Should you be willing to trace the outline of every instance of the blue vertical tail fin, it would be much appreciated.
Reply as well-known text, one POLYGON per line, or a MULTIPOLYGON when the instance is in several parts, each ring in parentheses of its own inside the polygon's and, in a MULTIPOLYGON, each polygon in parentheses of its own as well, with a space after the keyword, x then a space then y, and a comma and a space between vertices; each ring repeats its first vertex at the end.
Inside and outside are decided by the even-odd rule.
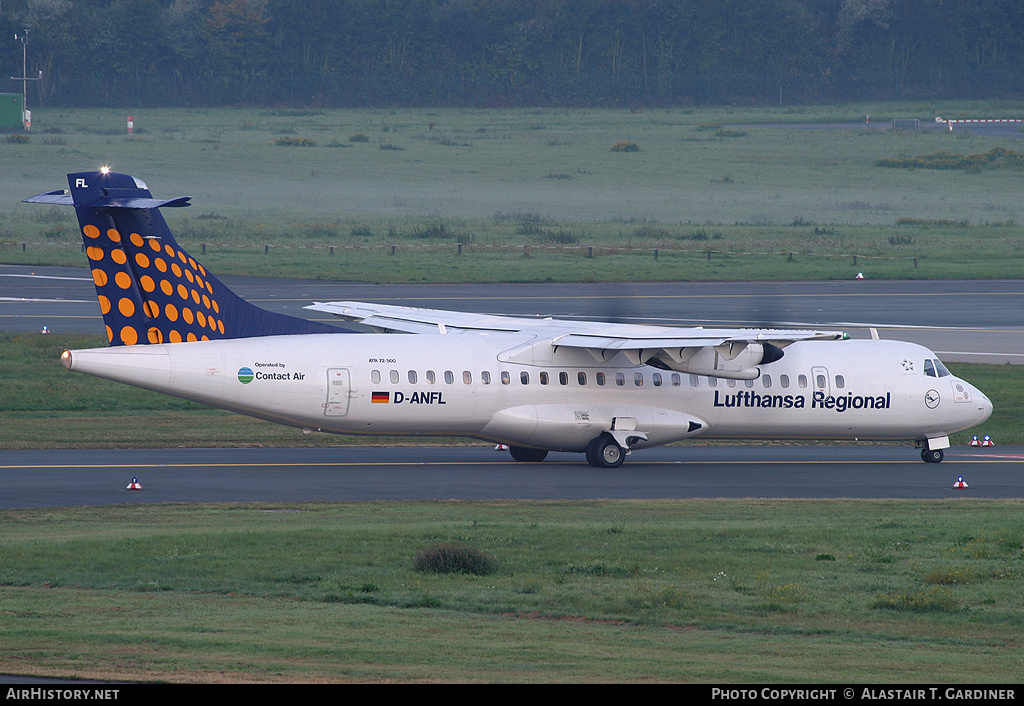
POLYGON ((166 200, 154 199, 145 183, 129 175, 105 171, 68 174, 69 191, 52 191, 29 198, 24 202, 73 205, 76 211, 110 345, 132 345, 308 333, 343 333, 344 329, 264 310, 242 300, 178 245, 158 208, 189 206, 189 196, 166 200))

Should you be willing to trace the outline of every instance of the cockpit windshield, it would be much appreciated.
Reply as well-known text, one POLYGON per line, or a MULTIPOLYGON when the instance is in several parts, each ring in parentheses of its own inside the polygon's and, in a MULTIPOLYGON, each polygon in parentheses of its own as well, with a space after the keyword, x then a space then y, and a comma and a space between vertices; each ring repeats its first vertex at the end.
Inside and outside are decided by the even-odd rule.
POLYGON ((951 374, 939 359, 926 359, 924 362, 924 372, 926 376, 941 378, 942 377, 950 376, 951 374))

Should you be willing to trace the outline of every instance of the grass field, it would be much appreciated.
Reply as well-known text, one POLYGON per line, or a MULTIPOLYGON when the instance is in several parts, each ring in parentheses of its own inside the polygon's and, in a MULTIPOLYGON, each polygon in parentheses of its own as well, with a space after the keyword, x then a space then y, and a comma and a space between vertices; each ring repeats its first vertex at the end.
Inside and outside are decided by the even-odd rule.
POLYGON ((1020 501, 697 501, 457 502, 272 505, 139 506, 1 512, 0 563, 0 671, 130 680, 205 681, 537 682, 942 683, 1014 682, 1021 672, 1022 558, 1024 531, 1020 501), (424 546, 459 541, 492 555, 498 568, 489 575, 419 573, 411 560, 424 546))
POLYGON ((0 142, 0 165, 9 176, 0 186, 0 256, 7 262, 81 264, 79 239, 71 210, 19 204, 28 195, 65 186, 64 174, 107 164, 145 179, 159 196, 193 195, 192 209, 167 209, 167 218, 190 250, 208 245, 208 262, 222 272, 373 281, 486 281, 852 278, 859 270, 874 278, 1017 277, 1022 270, 1024 207, 1019 198, 1024 172, 1010 165, 962 170, 880 168, 875 161, 946 151, 969 154, 1019 147, 1023 140, 889 129, 889 117, 998 113, 998 106, 890 104, 807 109, 653 110, 637 113, 609 110, 164 110, 135 112, 135 135, 125 135, 125 115, 103 110, 38 111, 29 143, 0 142), (799 130, 792 123, 849 119, 856 128, 799 130), (611 149, 621 142, 637 145, 636 152, 611 149), (866 113, 874 116, 872 128, 863 128, 866 113))

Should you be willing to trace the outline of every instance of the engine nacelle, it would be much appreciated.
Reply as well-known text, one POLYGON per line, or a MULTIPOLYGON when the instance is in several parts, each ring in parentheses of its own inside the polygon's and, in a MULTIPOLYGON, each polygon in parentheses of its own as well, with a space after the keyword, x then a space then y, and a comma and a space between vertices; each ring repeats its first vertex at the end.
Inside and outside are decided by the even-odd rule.
POLYGON ((783 350, 769 343, 729 342, 716 346, 707 346, 699 349, 683 348, 667 348, 647 352, 651 355, 642 361, 654 367, 688 373, 732 379, 751 380, 759 377, 760 371, 757 366, 764 365, 778 360, 783 357, 783 350))

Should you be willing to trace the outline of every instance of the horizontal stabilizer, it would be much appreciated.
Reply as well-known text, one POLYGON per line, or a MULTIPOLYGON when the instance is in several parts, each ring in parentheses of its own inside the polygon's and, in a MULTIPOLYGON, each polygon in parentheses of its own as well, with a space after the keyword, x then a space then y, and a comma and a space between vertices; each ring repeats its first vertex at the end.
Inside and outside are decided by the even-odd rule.
MULTIPOLYGON (((179 197, 167 200, 133 197, 115 197, 100 200, 88 205, 94 207, 132 209, 151 209, 165 207, 189 207, 191 197, 179 197)), ((26 203, 42 203, 58 205, 75 205, 73 198, 68 192, 61 190, 49 192, 22 200, 26 203)))
POLYGON ((37 203, 63 205, 73 205, 74 203, 70 193, 66 190, 56 190, 47 192, 23 199, 23 203, 37 203))

